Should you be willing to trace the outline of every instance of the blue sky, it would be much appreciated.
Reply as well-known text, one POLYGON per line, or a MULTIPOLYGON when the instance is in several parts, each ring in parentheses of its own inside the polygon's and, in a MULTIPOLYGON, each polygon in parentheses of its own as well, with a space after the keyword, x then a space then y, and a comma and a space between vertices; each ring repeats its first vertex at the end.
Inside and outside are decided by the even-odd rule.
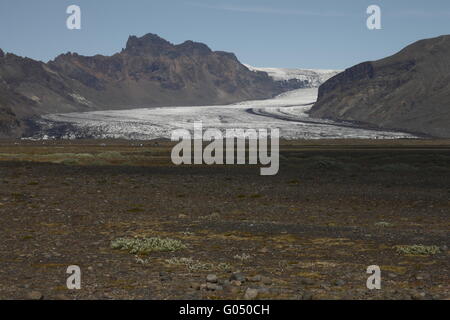
POLYGON ((59 54, 70 51, 85 55, 101 54, 110 55, 121 50, 124 46, 129 35, 141 36, 149 32, 157 34, 176 44, 188 40, 204 42, 214 50, 233 51, 242 62, 261 67, 290 67, 342 69, 363 61, 378 59, 394 53, 408 44, 417 40, 450 33, 450 0, 442 0, 254 0, 130 0, 126 1, 112 0, 0 0, 0 47, 5 51, 45 61, 52 59, 59 54), (382 30, 369 31, 366 26, 366 8, 373 3, 382 8, 382 30), (72 4, 80 5, 82 12, 82 30, 67 30, 66 25, 66 8, 72 4))

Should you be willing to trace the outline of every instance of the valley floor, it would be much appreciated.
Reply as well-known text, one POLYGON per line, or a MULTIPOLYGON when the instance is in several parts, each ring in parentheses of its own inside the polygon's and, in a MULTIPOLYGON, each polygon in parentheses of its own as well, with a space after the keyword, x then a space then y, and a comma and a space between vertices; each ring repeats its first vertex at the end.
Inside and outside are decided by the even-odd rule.
POLYGON ((260 177, 258 166, 173 166, 170 162, 170 142, 86 141, 3 142, 0 147, 0 299, 243 299, 247 288, 256 288, 261 299, 449 299, 450 175, 450 141, 415 140, 370 141, 352 140, 291 141, 282 143, 279 175, 260 177), (174 252, 152 252, 147 255, 137 255, 110 247, 113 241, 124 237, 155 237, 179 240, 185 246, 174 252), (68 265, 79 265, 82 270, 82 290, 69 291, 66 287, 68 265), (368 290, 366 268, 371 265, 381 266, 382 290, 368 290), (217 275, 218 283, 205 283, 208 274, 217 275), (241 281, 229 281, 230 277, 241 281))

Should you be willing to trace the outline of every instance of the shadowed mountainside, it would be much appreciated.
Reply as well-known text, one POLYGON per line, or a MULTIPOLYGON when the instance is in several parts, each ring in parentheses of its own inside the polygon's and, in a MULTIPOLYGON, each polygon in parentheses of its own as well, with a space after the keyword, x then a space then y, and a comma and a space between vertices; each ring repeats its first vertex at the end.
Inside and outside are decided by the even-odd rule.
POLYGON ((313 117, 326 118, 337 120, 356 121, 388 129, 396 129, 422 133, 438 137, 450 137, 450 35, 446 35, 435 38, 418 41, 392 56, 381 60, 359 64, 332 78, 326 82, 320 87, 318 100, 310 112, 313 117))

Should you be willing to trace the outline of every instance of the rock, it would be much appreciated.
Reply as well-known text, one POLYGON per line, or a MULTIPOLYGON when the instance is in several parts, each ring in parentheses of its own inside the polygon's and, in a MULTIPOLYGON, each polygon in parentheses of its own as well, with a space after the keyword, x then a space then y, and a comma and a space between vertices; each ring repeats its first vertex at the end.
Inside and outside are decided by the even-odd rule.
POLYGON ((239 287, 234 287, 236 286, 227 285, 229 286, 224 286, 224 290, 228 293, 234 295, 239 293, 240 289, 239 287))
POLYGON ((242 273, 238 272, 236 272, 232 274, 230 278, 230 281, 237 280, 235 281, 240 281, 241 283, 245 282, 246 278, 245 277, 242 273))
POLYGON ((440 247, 440 250, 444 252, 446 252, 448 250, 448 246, 446 245, 444 245, 440 247))
POLYGON ((394 273, 388 273, 388 277, 391 278, 395 278, 398 276, 394 273))
POLYGON ((316 281, 312 279, 306 278, 302 278, 300 281, 301 284, 306 285, 312 285, 316 284, 316 281))
POLYGON ((256 276, 248 277, 247 276, 247 281, 252 282, 260 282, 262 279, 262 277, 258 275, 254 275, 256 276))
POLYGON ((216 291, 223 290, 223 287, 218 285, 214 283, 207 283, 206 285, 206 289, 210 291, 216 291))
POLYGON ((261 248, 263 249, 258 250, 258 252, 264 254, 269 252, 270 251, 266 248, 261 248))
POLYGON ((173 280, 172 279, 170 275, 168 273, 164 272, 160 272, 160 281, 164 282, 169 281, 173 280))
POLYGON ((187 217, 188 216, 184 214, 181 214, 177 217, 181 219, 182 219, 187 217))
POLYGON ((312 300, 313 296, 310 292, 304 292, 302 295, 302 299, 305 300, 312 300))
POLYGON ((189 286, 193 289, 196 290, 200 290, 201 288, 201 284, 197 283, 193 283, 189 286))
POLYGON ((333 283, 337 286, 341 286, 345 285, 345 281, 341 280, 343 279, 339 279, 337 280, 333 283))
POLYGON ((207 274, 206 281, 209 283, 216 283, 218 282, 218 278, 217 275, 213 274, 209 274, 208 276, 207 274))
POLYGON ((257 289, 248 288, 245 293, 244 298, 244 299, 249 300, 253 300, 257 298, 258 294, 259 293, 257 289))
POLYGON ((36 291, 32 291, 27 295, 28 299, 33 300, 42 300, 43 298, 43 294, 40 292, 36 291))
POLYGON ((271 285, 273 282, 271 278, 267 277, 262 277, 262 283, 265 285, 271 285))
POLYGON ((424 292, 415 292, 411 294, 411 298, 414 300, 424 300, 426 295, 424 292))
POLYGON ((256 290, 258 290, 258 294, 268 294, 270 293, 270 289, 265 287, 261 287, 256 290))
POLYGON ((320 287, 326 291, 329 291, 330 289, 330 287, 326 284, 321 284, 320 287))
POLYGON ((415 278, 420 281, 421 280, 427 280, 431 278, 431 276, 429 274, 425 273, 419 273, 421 274, 417 274, 415 278))
POLYGON ((238 287, 239 287, 243 284, 242 283, 241 281, 233 280, 229 283, 233 286, 238 287))

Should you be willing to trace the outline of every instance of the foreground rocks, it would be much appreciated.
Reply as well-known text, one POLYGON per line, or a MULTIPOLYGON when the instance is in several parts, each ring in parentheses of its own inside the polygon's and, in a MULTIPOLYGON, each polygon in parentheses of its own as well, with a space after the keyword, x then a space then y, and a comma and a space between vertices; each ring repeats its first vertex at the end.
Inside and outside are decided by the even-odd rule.
POLYGON ((7 299, 257 299, 448 299, 448 218, 449 171, 443 169, 450 159, 450 152, 443 141, 374 141, 352 150, 350 142, 311 142, 312 147, 303 141, 281 145, 280 173, 273 177, 260 177, 258 168, 246 166, 226 167, 174 167, 164 160, 163 155, 170 157, 170 148, 165 143, 101 141, 15 142, 0 144, 0 299, 7 299), (109 163, 72 165, 6 160, 5 154, 19 154, 32 160, 52 152, 64 154, 120 152, 122 156, 109 163), (178 240, 185 246, 173 251, 155 251, 142 256, 111 248, 112 240, 122 238, 153 237, 178 240), (368 290, 366 286, 368 265, 379 264, 382 272, 382 290, 368 290), (440 250, 430 255, 403 255, 396 250, 397 245, 437 246, 440 250), (67 290, 67 266, 77 264, 82 269, 81 290, 67 290))

